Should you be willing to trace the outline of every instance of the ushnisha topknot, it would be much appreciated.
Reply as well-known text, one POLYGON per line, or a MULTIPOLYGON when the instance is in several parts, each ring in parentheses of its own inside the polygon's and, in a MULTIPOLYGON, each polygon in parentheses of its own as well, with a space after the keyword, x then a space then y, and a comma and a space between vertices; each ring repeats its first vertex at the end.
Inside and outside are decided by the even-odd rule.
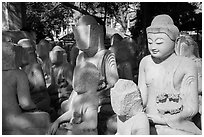
POLYGON ((146 32, 147 30, 147 34, 150 33, 165 33, 171 40, 175 41, 176 39, 179 35, 179 29, 175 26, 173 21, 171 17, 169 15, 163 14, 161 15, 159 15, 155 17, 152 21, 151 26, 147 27, 146 32))
POLYGON ((99 25, 97 21, 96 22, 95 18, 89 15, 86 15, 82 16, 79 20, 78 25, 99 25))
POLYGON ((62 47, 58 46, 55 46, 52 50, 53 52, 60 51, 65 52, 65 51, 62 47))
POLYGON ((19 40, 17 44, 19 45, 17 46, 21 46, 23 48, 34 48, 35 50, 35 43, 29 39, 22 39, 20 40, 19 40))

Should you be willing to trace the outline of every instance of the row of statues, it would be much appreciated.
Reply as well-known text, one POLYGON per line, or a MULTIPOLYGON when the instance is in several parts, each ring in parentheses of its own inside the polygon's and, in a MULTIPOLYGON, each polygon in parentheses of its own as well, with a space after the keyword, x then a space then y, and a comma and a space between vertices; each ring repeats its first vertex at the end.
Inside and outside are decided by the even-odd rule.
POLYGON ((57 134, 82 135, 87 134, 91 135, 104 134, 129 135, 134 135, 138 134, 149 135, 160 134, 158 135, 179 134, 183 135, 190 134, 201 134, 202 96, 202 62, 198 54, 198 47, 191 37, 184 35, 179 36, 179 29, 175 26, 171 17, 167 15, 159 15, 154 18, 150 26, 146 29, 147 35, 148 47, 150 54, 144 57, 137 66, 135 55, 137 51, 134 40, 130 38, 122 38, 119 34, 114 34, 111 38, 111 45, 110 49, 106 49, 104 43, 104 31, 102 26, 91 16, 85 15, 80 18, 74 30, 74 34, 76 42, 77 55, 73 54, 73 60, 67 62, 67 52, 60 46, 51 47, 48 41, 42 40, 37 44, 30 39, 24 38, 15 43, 9 39, 7 35, 3 35, 2 50, 2 120, 3 118, 2 130, 2 134, 57 134), (138 80, 134 78, 134 70, 139 67, 139 72, 138 80))

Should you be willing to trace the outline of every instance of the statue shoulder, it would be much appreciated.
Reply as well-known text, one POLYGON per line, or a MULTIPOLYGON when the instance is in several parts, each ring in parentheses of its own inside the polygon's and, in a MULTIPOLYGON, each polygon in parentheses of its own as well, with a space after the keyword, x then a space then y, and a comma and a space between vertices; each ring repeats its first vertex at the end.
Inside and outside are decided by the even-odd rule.
POLYGON ((179 58, 177 59, 181 61, 180 62, 179 68, 182 72, 187 73, 195 73, 196 72, 197 74, 197 69, 196 64, 193 60, 187 57, 180 56, 176 56, 179 58))
POLYGON ((196 63, 191 59, 187 57, 183 57, 179 56, 181 58, 181 62, 182 66, 186 68, 191 67, 189 68, 194 67, 196 66, 196 63))
POLYGON ((4 79, 3 82, 6 81, 10 81, 8 82, 12 83, 12 81, 17 80, 17 81, 22 78, 25 79, 27 78, 27 74, 22 70, 18 69, 11 69, 13 70, 2 71, 2 75, 3 75, 2 79, 4 79))
POLYGON ((32 72, 39 73, 43 73, 43 71, 41 65, 38 63, 34 63, 31 65, 27 66, 25 70, 27 74, 28 73, 34 73, 32 72))
POLYGON ((148 63, 152 60, 151 55, 146 55, 148 56, 143 57, 141 61, 140 62, 140 67, 145 67, 147 64, 148 63))
POLYGON ((84 53, 83 52, 79 52, 79 53, 76 59, 76 65, 79 64, 80 64, 80 61, 81 63, 84 59, 84 53))
POLYGON ((21 81, 28 80, 28 76, 27 76, 26 72, 22 71, 24 70, 17 69, 15 70, 13 70, 12 73, 12 77, 16 77, 17 80, 23 82, 21 81))

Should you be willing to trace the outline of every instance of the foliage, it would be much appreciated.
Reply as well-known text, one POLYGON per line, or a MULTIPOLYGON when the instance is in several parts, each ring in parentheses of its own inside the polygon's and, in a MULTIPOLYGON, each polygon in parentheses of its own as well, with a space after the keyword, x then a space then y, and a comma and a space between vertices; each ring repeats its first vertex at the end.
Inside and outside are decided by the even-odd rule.
POLYGON ((192 30, 193 28, 197 28, 201 27, 197 25, 201 24, 200 25, 203 23, 196 17, 200 14, 196 13, 197 9, 202 8, 199 6, 203 3, 198 3, 180 2, 150 2, 146 3, 140 3, 144 5, 143 11, 144 10, 146 10, 146 13, 148 14, 142 15, 147 18, 146 22, 146 26, 143 27, 149 26, 151 22, 154 17, 155 16, 159 14, 166 14, 170 15, 173 19, 175 24, 182 30, 192 30), (193 24, 198 21, 200 23, 198 24, 193 24), (187 24, 189 25, 184 25, 187 24))
POLYGON ((41 35, 41 37, 45 35, 51 35, 50 31, 55 30, 59 31, 60 26, 65 26, 75 18, 73 13, 75 12, 71 9, 74 9, 78 11, 83 14, 87 14, 95 16, 101 24, 105 25, 110 25, 110 19, 113 19, 113 27, 118 23, 122 26, 120 31, 125 32, 129 28, 133 35, 138 36, 141 30, 145 30, 146 27, 149 26, 154 16, 161 14, 169 14, 173 19, 175 23, 181 30, 197 28, 202 28, 202 3, 196 2, 192 3, 184 2, 127 2, 29 2, 25 4, 27 9, 26 11, 27 17, 27 27, 34 29, 37 33, 41 35), (130 21, 130 26, 127 26, 128 22, 128 18, 130 21))
MULTIPOLYGON (((112 19, 114 18, 115 19, 114 26, 116 26, 116 23, 119 23, 122 27, 121 31, 125 32, 127 28, 128 19, 134 19, 136 18, 137 10, 139 10, 139 3, 137 2, 81 2, 79 6, 84 10, 88 12, 90 13, 88 14, 94 15, 98 17, 103 18, 103 21, 106 22, 106 25, 110 25, 110 21, 111 17, 112 19), (107 22, 105 21, 107 20, 107 22)), ((134 26, 134 24, 130 25, 133 26, 134 26)))
POLYGON ((27 27, 36 31, 39 36, 42 37, 46 35, 52 35, 51 32, 51 30, 59 30, 61 26, 66 26, 70 21, 71 16, 72 18, 72 10, 70 9, 65 8, 61 5, 59 3, 53 2, 30 2, 26 4, 27 11, 26 9, 27 20, 27 27))

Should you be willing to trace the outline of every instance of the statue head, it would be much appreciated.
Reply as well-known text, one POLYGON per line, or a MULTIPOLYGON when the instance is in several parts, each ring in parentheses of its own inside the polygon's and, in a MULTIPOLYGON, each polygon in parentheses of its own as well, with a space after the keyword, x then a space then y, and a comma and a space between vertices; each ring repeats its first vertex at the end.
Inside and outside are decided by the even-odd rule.
POLYGON ((187 57, 191 57, 195 56, 195 57, 199 58, 199 51, 198 46, 197 44, 191 36, 187 34, 183 34, 177 39, 175 49, 175 53, 178 55, 187 57))
POLYGON ((40 41, 36 46, 36 52, 39 57, 43 59, 49 58, 49 51, 51 50, 51 46, 49 42, 47 40, 44 39, 40 40, 40 41))
POLYGON ((112 35, 110 39, 110 43, 112 47, 114 45, 116 44, 122 40, 124 38, 122 36, 117 33, 116 33, 112 35))
POLYGON ((99 25, 97 21, 96 21, 94 17, 87 15, 80 17, 78 24, 74 29, 74 35, 76 42, 77 47, 81 50, 88 54, 90 56, 94 56, 100 49, 104 49, 103 30, 103 26, 99 25))
POLYGON ((17 45, 21 47, 22 47, 25 52, 25 54, 23 54, 23 58, 22 59, 23 63, 26 63, 27 61, 32 62, 37 62, 37 58, 36 58, 37 56, 35 52, 35 44, 32 40, 28 39, 22 39, 18 41, 17 45))
POLYGON ((172 19, 169 15, 161 14, 163 15, 159 15, 154 18, 150 26, 146 29, 147 33, 148 47, 150 52, 153 57, 158 58, 164 58, 170 55, 174 52, 175 42, 179 34, 179 30, 178 29, 174 24, 173 20, 172 19))
POLYGON ((138 112, 142 112, 143 110, 143 108, 141 94, 138 87, 137 86, 133 81, 124 79, 119 79, 116 83, 114 87, 114 88, 111 89, 111 104, 115 113, 119 116, 124 116, 129 117, 129 118, 133 116, 138 112))
POLYGON ((3 70, 17 69, 16 64, 16 53, 14 44, 9 42, 2 42, 2 70, 5 71, 3 70))
POLYGON ((76 66, 74 70, 73 77, 73 81, 72 85, 74 90, 79 94, 84 93, 88 91, 90 92, 94 92, 94 94, 97 90, 100 78, 100 74, 98 68, 93 64, 89 62, 85 62, 78 65, 76 66))
POLYGON ((64 55, 62 54, 66 53, 64 49, 59 46, 55 46, 52 50, 51 52, 50 50, 49 56, 52 64, 57 65, 61 65, 63 63, 64 59, 64 55))
POLYGON ((65 51, 63 54, 63 62, 65 63, 69 62, 67 60, 67 53, 65 51))

